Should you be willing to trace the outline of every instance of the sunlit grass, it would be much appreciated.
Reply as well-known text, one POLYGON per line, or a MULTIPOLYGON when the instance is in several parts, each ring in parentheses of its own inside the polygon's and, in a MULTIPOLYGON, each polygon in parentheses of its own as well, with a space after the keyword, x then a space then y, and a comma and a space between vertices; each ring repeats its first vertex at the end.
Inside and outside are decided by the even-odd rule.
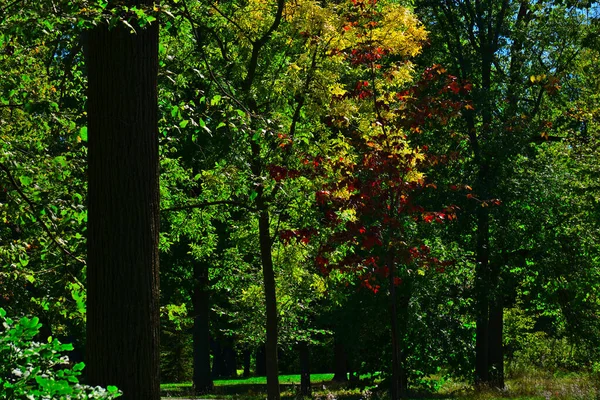
MULTIPOLYGON (((508 377, 505 390, 492 389, 475 391, 468 383, 450 380, 444 383, 438 392, 429 394, 421 393, 412 395, 409 399, 430 400, 496 400, 505 399, 528 400, 588 400, 600 398, 600 381, 596 375, 587 373, 568 373, 562 372, 552 373, 530 369, 508 377)), ((331 381, 333 374, 314 374, 310 376, 313 387, 312 398, 316 400, 386 400, 388 396, 385 390, 379 390, 363 386, 351 387, 331 381)), ((205 399, 242 400, 264 400, 266 396, 266 377, 251 377, 239 379, 216 380, 213 393, 198 397, 205 399)), ((299 393, 300 375, 280 375, 281 393, 283 399, 301 399, 299 393)), ((191 382, 186 383, 162 384, 161 389, 164 397, 193 398, 191 382)))
MULTIPOLYGON (((213 382, 215 386, 248 385, 266 385, 266 377, 260 377, 236 378, 226 379, 218 379, 213 382)), ((279 384, 300 384, 300 375, 296 374, 297 375, 279 375, 279 384)), ((334 374, 330 373, 324 374, 311 374, 311 383, 314 384, 332 380, 334 374)), ((191 387, 193 383, 189 382, 182 383, 167 383, 161 384, 161 389, 167 389, 191 387)))

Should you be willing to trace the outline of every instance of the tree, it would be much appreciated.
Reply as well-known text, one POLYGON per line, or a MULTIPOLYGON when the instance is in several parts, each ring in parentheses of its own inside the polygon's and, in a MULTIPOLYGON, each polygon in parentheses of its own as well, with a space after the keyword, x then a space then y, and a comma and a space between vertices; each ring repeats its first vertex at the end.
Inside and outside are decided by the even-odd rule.
MULTIPOLYGON (((87 275, 88 297, 87 320, 87 377, 91 385, 117 385, 128 399, 160 399, 158 342, 159 334, 158 231, 159 227, 157 75, 158 71, 158 23, 147 20, 143 27, 129 14, 126 8, 110 8, 120 18, 113 28, 103 21, 87 32, 86 62, 88 73, 88 99, 87 103, 89 142, 88 159, 88 213, 88 266, 87 275)), ((126 5, 139 8, 150 14, 153 1, 130 1, 126 5)))
POLYGON ((475 253, 476 346, 475 381, 479 384, 504 388, 502 322, 504 295, 505 255, 519 249, 500 248, 502 237, 516 234, 503 228, 509 224, 510 213, 499 213, 498 209, 488 206, 511 193, 510 182, 515 173, 514 167, 520 156, 535 156, 534 146, 550 140, 562 140, 565 134, 551 129, 557 113, 548 109, 547 101, 559 88, 561 79, 568 77, 579 56, 581 39, 585 37, 591 16, 584 11, 590 7, 590 2, 538 1, 437 1, 424 0, 416 2, 417 12, 431 31, 432 46, 427 54, 447 66, 452 73, 473 84, 473 109, 463 114, 462 133, 468 140, 469 149, 463 153, 468 161, 459 180, 473 187, 472 202, 463 208, 468 211, 463 235, 470 238, 469 248, 475 253))

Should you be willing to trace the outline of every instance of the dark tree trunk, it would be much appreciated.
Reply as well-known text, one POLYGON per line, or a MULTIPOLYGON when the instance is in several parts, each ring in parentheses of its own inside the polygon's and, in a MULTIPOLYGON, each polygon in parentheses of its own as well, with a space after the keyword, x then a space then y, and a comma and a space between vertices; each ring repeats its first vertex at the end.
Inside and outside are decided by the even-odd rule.
POLYGON ((261 210, 259 214, 259 238, 261 254, 263 273, 266 310, 266 343, 265 347, 266 359, 267 394, 269 400, 280 400, 280 395, 278 373, 277 345, 278 341, 278 329, 275 278, 273 266, 269 214, 262 203, 262 194, 259 194, 258 204, 261 210))
MULTIPOLYGON (((88 72, 88 98, 87 103, 89 143, 88 191, 87 332, 86 367, 88 383, 92 385, 117 385, 124 393, 123 399, 158 400, 160 396, 159 377, 159 271, 158 243, 159 223, 157 97, 158 45, 158 22, 134 33, 121 24, 109 30, 107 25, 101 24, 89 31, 86 52, 86 64, 88 72)), ((129 1, 128 5, 144 4, 152 6, 152 1, 129 1)))
POLYGON ((266 346, 262 345, 257 349, 256 354, 256 376, 266 376, 266 362, 265 347, 266 346))
POLYGON ((310 350, 307 342, 301 342, 299 345, 300 358, 301 374, 301 392, 302 396, 311 396, 310 367, 310 350))
POLYGON ((246 349, 243 353, 244 369, 243 375, 245 378, 250 377, 251 354, 250 350, 246 349))
POLYGON ((400 382, 400 366, 399 355, 398 332, 398 320, 397 309, 396 288, 394 283, 395 273, 395 269, 393 257, 390 251, 390 256, 388 257, 389 277, 389 281, 390 287, 389 291, 391 335, 392 353, 392 370, 390 394, 392 400, 398 400, 399 396, 404 394, 400 382))
POLYGON ((477 249, 475 286, 476 294, 476 341, 475 350, 476 354, 475 371, 475 383, 478 385, 485 385, 489 382, 488 367, 489 363, 488 359, 489 343, 489 270, 489 228, 488 213, 485 208, 480 208, 477 214, 477 249))
POLYGON ((194 265, 194 276, 195 282, 193 296, 194 324, 193 331, 193 385, 195 394, 202 394, 212 391, 213 387, 210 360, 210 329, 209 321, 210 305, 209 282, 208 276, 209 268, 207 264, 196 261, 194 265))
POLYGON ((234 343, 228 340, 222 348, 223 352, 224 368, 223 375, 229 378, 233 378, 237 377, 237 355, 234 347, 234 343))
POLYGON ((331 380, 338 382, 348 382, 348 377, 347 358, 344 346, 340 339, 338 335, 334 338, 334 376, 331 380))
POLYGON ((495 388, 504 389, 504 382, 503 359, 504 355, 503 346, 503 337, 502 333, 503 329, 503 308, 502 297, 498 294, 493 300, 490 308, 488 329, 489 331, 489 348, 488 355, 489 385, 495 388))
POLYGON ((212 343, 213 356, 212 371, 212 377, 217 378, 226 377, 226 365, 223 348, 220 340, 213 340, 212 343))

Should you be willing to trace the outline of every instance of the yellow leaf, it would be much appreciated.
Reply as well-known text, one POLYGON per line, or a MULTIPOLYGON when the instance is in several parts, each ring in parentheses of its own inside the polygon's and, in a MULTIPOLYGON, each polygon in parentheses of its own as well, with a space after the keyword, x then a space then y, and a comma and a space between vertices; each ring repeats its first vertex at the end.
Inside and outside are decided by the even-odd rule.
POLYGON ((330 93, 335 96, 342 96, 348 92, 342 88, 340 84, 335 84, 334 86, 330 87, 330 93))

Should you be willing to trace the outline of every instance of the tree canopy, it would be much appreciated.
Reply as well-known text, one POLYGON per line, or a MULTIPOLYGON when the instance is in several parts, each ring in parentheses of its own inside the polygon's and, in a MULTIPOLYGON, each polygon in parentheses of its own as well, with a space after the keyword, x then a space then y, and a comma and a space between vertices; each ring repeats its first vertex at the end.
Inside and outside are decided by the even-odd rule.
POLYGON ((116 352, 111 360, 123 359, 121 331, 95 355, 85 326, 156 326, 150 346, 160 355, 162 381, 193 380, 195 393, 211 392, 215 378, 236 376, 238 368, 266 375, 269 400, 280 398, 278 375, 283 371, 332 371, 340 381, 371 375, 394 399, 452 377, 482 387, 505 388, 505 376, 524 363, 542 368, 596 370, 599 364, 598 235, 599 17, 597 1, 460 0, 228 1, 38 1, 0 1, 0 306, 10 316, 39 317, 39 340, 53 336, 74 346, 71 356, 89 364, 89 382, 107 385, 94 356, 116 352), (153 307, 146 323, 104 315, 99 300, 105 299, 124 316, 153 276, 146 300, 153 307), (161 178, 140 195, 133 195, 146 179, 161 178), (112 235, 102 223, 111 219, 117 223, 112 235), (148 243, 125 240, 149 236, 148 243))

